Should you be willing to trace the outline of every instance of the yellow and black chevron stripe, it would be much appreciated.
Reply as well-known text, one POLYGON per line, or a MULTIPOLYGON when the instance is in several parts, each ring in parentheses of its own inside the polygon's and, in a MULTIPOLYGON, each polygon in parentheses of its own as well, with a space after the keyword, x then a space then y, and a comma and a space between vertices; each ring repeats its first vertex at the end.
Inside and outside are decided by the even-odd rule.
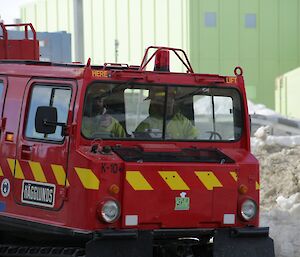
MULTIPOLYGON (((190 187, 184 180, 177 171, 157 171, 162 180, 166 183, 170 190, 181 190, 183 191, 190 190, 190 187)), ((100 180, 90 168, 75 167, 74 169, 84 189, 95 190, 99 190, 100 186, 100 180)), ((126 173, 126 180, 131 187, 136 191, 149 191, 154 190, 154 186, 145 178, 141 171, 128 171, 126 173)), ((210 191, 218 187, 223 187, 222 183, 212 171, 194 171, 194 175, 202 184, 206 190, 210 191)), ((51 164, 51 168, 57 185, 65 186, 72 186, 66 176, 66 172, 63 165, 51 164)), ((32 161, 28 161, 29 166, 35 181, 47 183, 48 182, 43 169, 41 163, 32 161)), ((8 158, 7 161, 12 175, 18 179, 26 179, 19 161, 15 159, 8 158)), ((228 174, 234 182, 238 182, 238 177, 235 171, 228 172, 228 174)), ((256 190, 260 190, 260 186, 258 182, 255 183, 256 190)), ((0 166, 0 177, 4 176, 3 170, 0 166)))
MULTIPOLYGON (((187 191, 191 189, 177 171, 158 171, 158 173, 162 179, 168 186, 172 190, 176 190, 187 191)), ((140 171, 126 171, 126 180, 135 191, 149 191, 154 190, 154 186, 149 183, 149 182, 143 175, 140 171)), ((210 191, 218 187, 223 187, 222 183, 212 171, 194 171, 195 178, 199 180, 205 188, 206 190, 210 191)), ((235 171, 231 171, 228 175, 232 178, 233 182, 237 183, 238 179, 237 173, 235 171)), ((259 190, 259 184, 260 183, 256 182, 256 190, 259 190)))

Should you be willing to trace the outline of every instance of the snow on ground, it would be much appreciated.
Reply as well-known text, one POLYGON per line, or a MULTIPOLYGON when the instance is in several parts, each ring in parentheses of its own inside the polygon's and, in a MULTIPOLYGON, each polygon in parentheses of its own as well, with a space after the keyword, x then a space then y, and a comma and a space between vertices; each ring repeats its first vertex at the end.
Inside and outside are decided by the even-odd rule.
MULTIPOLYGON (((300 135, 290 136, 283 136, 269 135, 270 130, 269 126, 259 127, 251 141, 252 152, 260 162, 260 180, 261 188, 260 192, 261 200, 260 225, 270 227, 270 235, 274 240, 276 257, 300 257, 300 135)), ((266 108, 262 105, 255 105, 248 101, 249 113, 254 113, 264 115, 262 116, 283 117, 273 111, 266 108)))
POLYGON ((260 180, 261 188, 260 192, 261 200, 261 216, 260 225, 270 227, 270 235, 274 240, 276 257, 300 257, 300 166, 300 144, 296 146, 295 142, 298 142, 299 137, 290 137, 286 138, 280 137, 275 139, 273 136, 267 136, 265 140, 257 139, 252 139, 252 151, 260 162, 260 180), (287 142, 291 142, 289 146, 287 142))

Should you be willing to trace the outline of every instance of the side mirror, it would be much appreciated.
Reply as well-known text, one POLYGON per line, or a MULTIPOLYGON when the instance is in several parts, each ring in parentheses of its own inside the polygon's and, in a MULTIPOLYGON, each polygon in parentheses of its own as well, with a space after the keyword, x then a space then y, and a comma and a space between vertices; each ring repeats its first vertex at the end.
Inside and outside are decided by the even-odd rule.
POLYGON ((37 109, 35 119, 35 128, 36 132, 46 134, 54 134, 56 130, 57 124, 58 126, 57 119, 57 110, 55 107, 47 106, 39 106, 37 109))

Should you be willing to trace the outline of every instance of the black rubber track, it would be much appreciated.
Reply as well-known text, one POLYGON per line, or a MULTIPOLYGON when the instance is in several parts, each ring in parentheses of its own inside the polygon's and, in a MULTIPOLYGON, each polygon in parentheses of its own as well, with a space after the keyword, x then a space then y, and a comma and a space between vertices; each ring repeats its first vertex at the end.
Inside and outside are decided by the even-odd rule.
POLYGON ((85 251, 83 248, 71 247, 46 247, 30 246, 26 246, 4 245, 0 245, 0 256, 3 257, 84 257, 85 255, 85 251))

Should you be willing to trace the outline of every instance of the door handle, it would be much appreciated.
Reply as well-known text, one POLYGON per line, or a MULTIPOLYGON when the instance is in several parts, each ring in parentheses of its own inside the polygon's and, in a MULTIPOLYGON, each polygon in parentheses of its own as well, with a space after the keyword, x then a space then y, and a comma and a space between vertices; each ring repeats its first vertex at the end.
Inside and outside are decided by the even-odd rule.
POLYGON ((32 158, 32 152, 33 146, 29 145, 22 145, 21 148, 21 159, 27 160, 31 160, 32 158))
POLYGON ((8 118, 4 117, 0 119, 0 130, 3 131, 5 130, 6 123, 7 119, 8 118))

